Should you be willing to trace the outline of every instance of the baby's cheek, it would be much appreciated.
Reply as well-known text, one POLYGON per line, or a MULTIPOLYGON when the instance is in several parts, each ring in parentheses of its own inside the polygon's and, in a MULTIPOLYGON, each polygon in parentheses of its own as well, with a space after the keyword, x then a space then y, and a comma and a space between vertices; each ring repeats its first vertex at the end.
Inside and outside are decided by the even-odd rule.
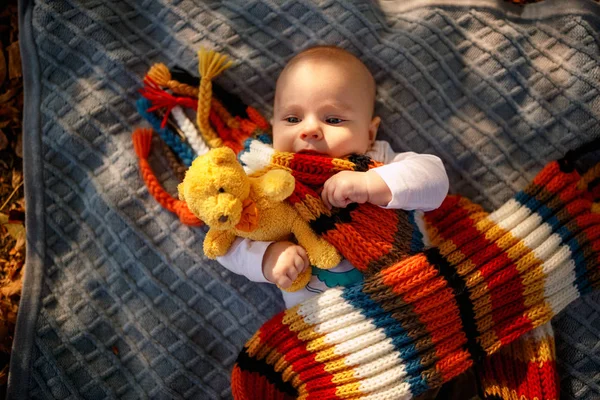
POLYGON ((278 151, 283 152, 294 152, 294 142, 292 138, 288 137, 280 137, 285 135, 279 135, 281 136, 277 139, 276 140, 274 135, 273 144, 273 148, 278 151))

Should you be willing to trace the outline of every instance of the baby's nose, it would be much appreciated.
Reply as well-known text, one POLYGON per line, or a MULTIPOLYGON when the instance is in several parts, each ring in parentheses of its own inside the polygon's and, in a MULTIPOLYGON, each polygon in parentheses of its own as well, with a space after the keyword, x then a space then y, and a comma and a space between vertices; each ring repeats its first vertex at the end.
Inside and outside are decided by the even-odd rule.
POLYGON ((318 140, 322 139, 323 136, 321 130, 319 129, 314 129, 316 130, 312 130, 301 133, 300 137, 303 139, 311 139, 318 140))

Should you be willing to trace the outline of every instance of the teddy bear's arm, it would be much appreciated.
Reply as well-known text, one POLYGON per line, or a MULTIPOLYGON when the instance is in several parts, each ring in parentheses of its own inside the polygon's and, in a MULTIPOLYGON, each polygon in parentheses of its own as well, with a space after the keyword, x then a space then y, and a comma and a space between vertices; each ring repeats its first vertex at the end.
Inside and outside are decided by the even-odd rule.
POLYGON ((293 193, 295 186, 295 180, 289 172, 279 169, 269 171, 259 178, 256 187, 257 191, 265 197, 274 202, 280 202, 286 199, 293 193))
POLYGON ((221 231, 213 229, 210 229, 205 237, 203 247, 205 255, 210 258, 214 259, 219 256, 225 255, 235 240, 236 236, 233 232, 229 231, 221 231))
POLYGON ((299 245, 303 247, 307 252, 310 263, 321 269, 330 269, 338 265, 341 260, 341 256, 333 245, 316 235, 307 222, 299 216, 292 222, 292 231, 297 240, 299 245))

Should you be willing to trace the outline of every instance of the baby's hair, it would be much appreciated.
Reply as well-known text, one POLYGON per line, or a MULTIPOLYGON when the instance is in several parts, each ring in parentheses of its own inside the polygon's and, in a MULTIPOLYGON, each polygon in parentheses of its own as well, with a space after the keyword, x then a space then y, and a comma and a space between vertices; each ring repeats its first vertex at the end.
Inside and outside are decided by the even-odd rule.
POLYGON ((317 45, 303 50, 294 56, 288 61, 280 75, 281 77, 284 72, 300 61, 312 58, 318 59, 316 58, 325 59, 331 61, 350 61, 356 63, 356 65, 360 65, 369 78, 369 84, 372 88, 373 104, 375 103, 376 89, 376 85, 375 80, 369 69, 367 67, 357 56, 345 49, 332 45, 317 45))

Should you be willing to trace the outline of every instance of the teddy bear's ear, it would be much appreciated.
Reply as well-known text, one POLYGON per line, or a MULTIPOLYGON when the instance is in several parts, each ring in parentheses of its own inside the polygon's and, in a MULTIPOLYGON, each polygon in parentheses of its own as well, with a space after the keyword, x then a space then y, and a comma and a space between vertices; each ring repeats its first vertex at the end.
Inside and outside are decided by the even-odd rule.
POLYGON ((184 184, 182 181, 177 187, 178 191, 178 195, 179 199, 180 200, 185 202, 184 191, 184 184))
POLYGON ((233 150, 228 147, 223 146, 218 148, 213 149, 209 152, 211 159, 215 164, 220 165, 228 164, 230 163, 237 162, 235 154, 233 150))

